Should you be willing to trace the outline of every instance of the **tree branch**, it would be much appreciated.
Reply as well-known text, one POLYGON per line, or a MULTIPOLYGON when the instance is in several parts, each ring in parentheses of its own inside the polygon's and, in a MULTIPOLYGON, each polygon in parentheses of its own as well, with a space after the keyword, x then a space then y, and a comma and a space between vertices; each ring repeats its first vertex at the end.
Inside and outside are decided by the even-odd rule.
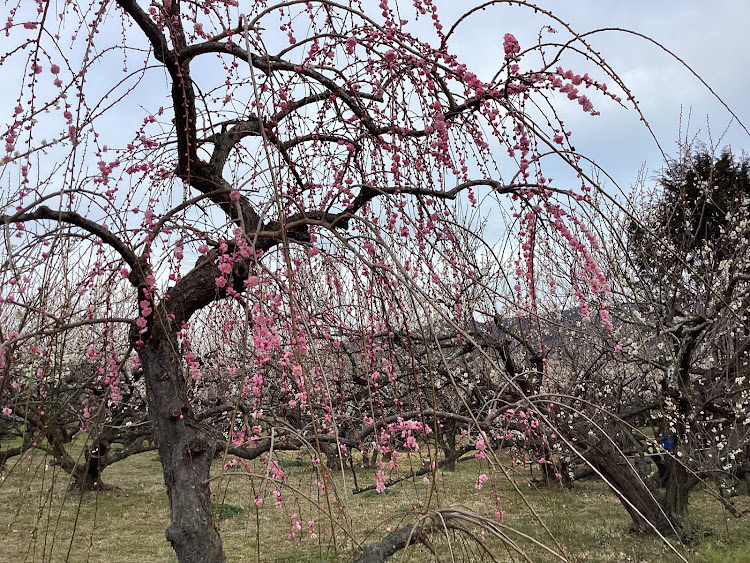
POLYGON ((361 556, 354 563, 385 563, 388 559, 399 551, 413 544, 421 542, 429 531, 422 528, 408 524, 400 529, 390 533, 379 542, 365 545, 361 556))
POLYGON ((46 206, 41 206, 33 211, 17 215, 0 215, 0 223, 6 224, 27 222, 37 220, 51 220, 76 226, 93 235, 115 250, 133 270, 139 268, 139 261, 136 255, 125 243, 99 223, 86 218, 75 212, 71 211, 52 210, 46 206))

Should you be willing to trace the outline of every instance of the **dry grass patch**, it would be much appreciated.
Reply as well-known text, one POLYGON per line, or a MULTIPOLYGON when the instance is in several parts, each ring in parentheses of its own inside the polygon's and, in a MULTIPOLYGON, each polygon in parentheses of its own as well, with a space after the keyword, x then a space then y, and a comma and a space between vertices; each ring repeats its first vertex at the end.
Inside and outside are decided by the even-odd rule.
MULTIPOLYGON (((494 518, 495 509, 503 510, 503 523, 554 547, 558 543, 572 562, 676 562, 680 559, 656 538, 629 535, 629 518, 613 494, 600 482, 583 482, 568 492, 534 488, 525 469, 512 471, 514 484, 475 459, 461 464, 456 472, 439 474, 437 481, 420 479, 403 481, 379 494, 373 491, 352 495, 353 481, 350 470, 330 474, 327 491, 319 489, 316 471, 303 455, 280 453, 280 464, 287 476, 285 487, 268 480, 262 462, 248 467, 255 476, 240 476, 236 466, 225 471, 218 462, 213 486, 218 522, 229 561, 290 562, 350 561, 361 544, 377 540, 406 523, 414 523, 418 513, 441 507, 455 507, 494 518), (479 473, 490 475, 480 490, 475 487, 479 473), (281 508, 277 508, 273 488, 281 492, 281 508), (258 507, 255 500, 259 494, 264 502, 258 507), (549 535, 536 518, 543 520, 549 535)), ((8 467, 0 488, 0 561, 114 561, 123 562, 176 561, 163 533, 169 522, 168 505, 157 454, 149 453, 134 456, 105 469, 104 481, 114 489, 92 493, 68 492, 69 478, 39 452, 8 467)), ((703 535, 701 546, 679 549, 689 561, 699 563, 750 562, 750 518, 732 519, 704 492, 696 492, 691 503, 691 522, 703 535)), ((441 538, 436 533, 432 538, 438 551, 454 550, 457 561, 482 561, 482 547, 457 537, 441 538)), ((486 532, 483 544, 494 552, 500 562, 520 560, 486 532)), ((534 561, 551 561, 549 553, 509 531, 534 561)), ((429 561, 425 550, 415 546, 398 560, 429 561)), ((357 469, 359 486, 374 482, 373 469, 357 469)), ((482 539, 481 529, 466 527, 482 539)))

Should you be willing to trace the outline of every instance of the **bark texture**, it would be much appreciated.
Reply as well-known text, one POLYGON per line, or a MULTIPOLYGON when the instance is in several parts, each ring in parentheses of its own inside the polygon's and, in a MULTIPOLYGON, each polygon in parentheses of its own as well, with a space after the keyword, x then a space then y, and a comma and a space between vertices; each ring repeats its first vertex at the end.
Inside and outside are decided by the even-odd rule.
POLYGON ((423 533, 420 528, 411 525, 407 525, 393 532, 392 532, 379 542, 365 545, 361 556, 354 563, 383 563, 399 551, 415 543, 418 543, 423 533))
POLYGON ((617 450, 611 440, 607 437, 601 437, 596 441, 590 440, 584 457, 614 486, 623 505, 631 517, 633 524, 632 530, 637 533, 646 533, 656 531, 665 536, 679 535, 681 531, 679 520, 674 518, 662 505, 662 496, 658 490, 654 490, 649 485, 638 473, 623 454, 617 450))
POLYGON ((176 337, 173 332, 156 328, 138 352, 146 381, 149 412, 160 457, 171 509, 171 523, 165 534, 181 563, 222 563, 226 560, 219 534, 215 526, 209 484, 211 462, 214 456, 214 446, 207 431, 197 422, 187 399, 187 385, 182 370, 176 337))

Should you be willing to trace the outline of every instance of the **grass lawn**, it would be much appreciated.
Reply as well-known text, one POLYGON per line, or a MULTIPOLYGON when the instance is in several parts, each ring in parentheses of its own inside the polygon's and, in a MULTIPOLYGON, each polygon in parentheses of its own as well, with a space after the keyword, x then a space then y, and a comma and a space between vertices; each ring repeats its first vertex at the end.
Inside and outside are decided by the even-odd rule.
MULTIPOLYGON (((495 509, 503 510, 503 524, 517 531, 507 533, 533 561, 555 561, 555 557, 516 533, 527 534, 551 547, 559 546, 571 562, 677 562, 681 559, 656 538, 629 535, 629 518, 620 504, 600 481, 580 482, 570 491, 537 490, 529 483, 526 471, 511 473, 522 496, 502 474, 475 460, 460 464, 456 473, 444 473, 437 483, 404 481, 381 494, 371 491, 354 496, 351 472, 332 474, 327 495, 318 488, 317 477, 308 460, 288 452, 278 455, 287 477, 286 485, 277 487, 282 496, 281 508, 276 507, 273 482, 265 480, 265 468, 259 461, 255 467, 256 477, 240 476, 237 464, 212 483, 219 526, 229 561, 290 562, 351 561, 359 545, 379 539, 406 522, 415 522, 415 513, 439 507, 458 507, 494 518, 495 509), (490 476, 480 491, 474 487, 480 472, 490 476), (253 499, 262 492, 264 501, 258 508, 253 499), (529 510, 529 504, 546 527, 547 532, 529 510)), ((103 475, 111 490, 96 492, 67 491, 69 478, 39 452, 20 460, 10 460, 0 483, 0 562, 90 561, 95 562, 166 562, 177 561, 163 534, 169 522, 168 503, 156 452, 135 455, 106 469, 103 475)), ((691 563, 750 563, 750 517, 732 519, 706 491, 697 491, 691 498, 689 525, 700 531, 700 545, 676 548, 691 563)), ((431 535, 442 561, 450 561, 450 549, 458 562, 486 560, 479 545, 460 537, 431 535)), ((486 533, 483 543, 493 550, 497 561, 523 561, 520 556, 486 533)), ((429 553, 416 546, 397 555, 393 561, 430 561, 429 553)), ((360 487, 374 482, 373 471, 365 469, 357 472, 360 487)), ((467 523, 467 528, 481 538, 481 530, 467 523)), ((216 477, 222 475, 222 465, 216 464, 216 477)))

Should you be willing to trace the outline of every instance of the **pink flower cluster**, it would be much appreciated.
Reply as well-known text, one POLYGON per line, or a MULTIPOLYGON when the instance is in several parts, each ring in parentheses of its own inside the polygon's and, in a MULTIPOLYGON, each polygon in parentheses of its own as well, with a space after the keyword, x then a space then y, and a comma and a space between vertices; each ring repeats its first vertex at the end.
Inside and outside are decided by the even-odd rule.
POLYGON ((488 480, 488 476, 484 473, 479 475, 475 484, 475 488, 478 490, 482 489, 482 488, 484 484, 488 480))
POLYGON ((519 60, 519 54, 521 50, 520 45, 514 35, 510 33, 506 33, 504 36, 503 47, 505 55, 506 60, 511 60, 515 61, 519 60))

